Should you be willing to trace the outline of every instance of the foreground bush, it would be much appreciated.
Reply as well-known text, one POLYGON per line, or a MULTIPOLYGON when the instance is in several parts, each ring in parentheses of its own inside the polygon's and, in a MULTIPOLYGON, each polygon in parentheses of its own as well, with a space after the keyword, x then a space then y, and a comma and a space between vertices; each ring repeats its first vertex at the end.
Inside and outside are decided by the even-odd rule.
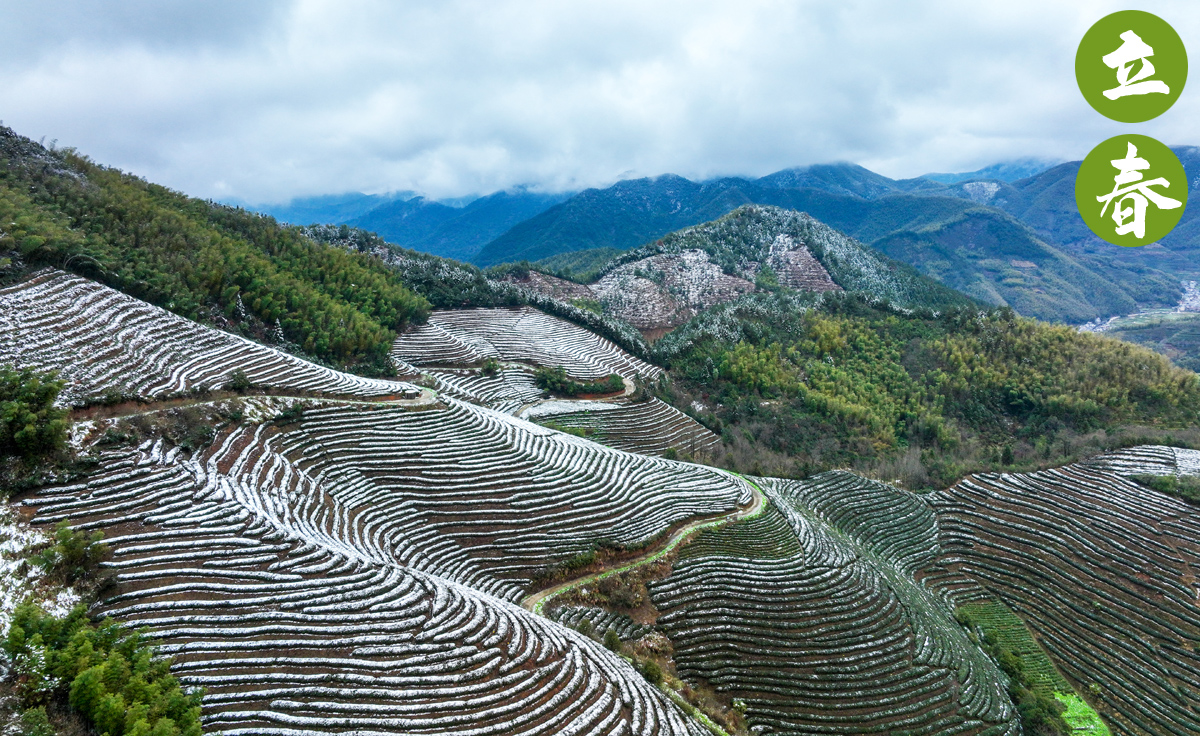
POLYGON ((77 606, 64 618, 55 617, 28 601, 17 608, 3 648, 25 710, 25 724, 42 730, 47 725, 46 712, 69 707, 84 717, 101 736, 200 736, 200 692, 185 692, 169 671, 170 660, 156 657, 154 650, 138 633, 127 633, 109 620, 94 626, 88 621, 83 605, 77 606))
POLYGON ((42 374, 26 368, 18 370, 0 365, 0 458, 15 457, 30 459, 50 456, 58 452, 64 444, 67 430, 66 411, 55 407, 54 403, 64 384, 52 374, 42 374))
POLYGON ((34 553, 30 558, 30 562, 41 568, 51 580, 61 585, 68 586, 99 578, 98 571, 100 564, 109 558, 111 554, 108 547, 104 542, 104 533, 99 531, 89 533, 71 529, 67 521, 63 520, 56 527, 52 543, 47 547, 34 553))

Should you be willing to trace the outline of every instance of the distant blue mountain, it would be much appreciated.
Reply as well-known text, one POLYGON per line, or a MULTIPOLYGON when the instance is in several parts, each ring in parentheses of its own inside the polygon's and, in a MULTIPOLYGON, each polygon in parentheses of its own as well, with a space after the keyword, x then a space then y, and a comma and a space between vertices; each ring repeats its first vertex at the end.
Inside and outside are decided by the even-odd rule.
MULTIPOLYGON (((748 202, 803 211, 942 282, 988 303, 1012 306, 1024 315, 1077 324, 1097 316, 1124 314, 1146 306, 1166 306, 1178 300, 1180 279, 1200 276, 1200 226, 1189 208, 1177 229, 1158 246, 1139 249, 1114 248, 1091 235, 1075 210, 1073 182, 1078 163, 1054 165, 1032 176, 1020 176, 1048 164, 1026 161, 981 169, 988 174, 1018 177, 1015 181, 963 181, 947 184, 924 178, 893 180, 851 163, 790 168, 758 179, 729 178, 698 182, 671 175, 623 181, 604 189, 588 189, 522 222, 485 245, 471 260, 481 266, 518 261, 574 262, 562 254, 622 251, 656 241, 672 231, 716 219, 748 202)), ((1200 182, 1200 150, 1178 148, 1189 178, 1200 182)), ((588 271, 602 266, 588 262, 588 271)))
POLYGON ((521 222, 534 216, 570 197, 573 193, 547 194, 518 189, 498 192, 475 200, 460 209, 418 198, 402 202, 386 203, 346 223, 376 232, 387 241, 409 248, 437 255, 466 261, 476 255, 482 246, 521 222))
POLYGON ((413 192, 397 192, 380 195, 370 195, 359 193, 348 193, 299 198, 283 204, 243 205, 245 208, 273 216, 278 221, 295 225, 326 224, 344 224, 384 204, 416 198, 417 194, 413 192))
POLYGON ((872 200, 887 195, 946 190, 946 186, 926 179, 896 181, 847 162, 791 168, 754 180, 733 177, 697 182, 672 174, 622 181, 604 189, 588 189, 522 222, 482 247, 472 260, 479 266, 522 260, 538 260, 573 251, 600 248, 629 249, 681 228, 716 219, 747 203, 793 207, 798 192, 843 196, 856 201, 872 200))
POLYGON ((572 192, 549 194, 517 188, 477 198, 466 197, 443 201, 432 201, 408 191, 377 195, 350 193, 302 198, 284 204, 249 206, 244 207, 275 217, 279 221, 297 225, 324 224, 348 224, 376 232, 388 241, 404 247, 446 257, 469 260, 487 243, 519 223, 572 196, 572 192))
POLYGON ((1011 183, 1023 179, 1035 176, 1061 163, 1061 159, 1046 159, 1028 157, 1005 162, 999 163, 970 172, 958 173, 937 173, 925 174, 922 178, 946 184, 953 184, 965 181, 985 179, 992 179, 1011 183))

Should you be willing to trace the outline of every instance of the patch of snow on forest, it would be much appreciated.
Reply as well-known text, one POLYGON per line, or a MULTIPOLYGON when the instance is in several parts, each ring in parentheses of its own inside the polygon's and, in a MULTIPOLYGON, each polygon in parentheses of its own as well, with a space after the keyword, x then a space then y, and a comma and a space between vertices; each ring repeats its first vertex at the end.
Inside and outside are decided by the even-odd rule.
POLYGON ((7 635, 13 613, 18 605, 31 596, 41 604, 45 610, 56 615, 64 615, 80 600, 78 595, 68 589, 48 590, 40 570, 34 566, 26 565, 22 568, 30 549, 49 542, 49 535, 18 521, 11 506, 6 505, 0 512, 0 637, 7 635))

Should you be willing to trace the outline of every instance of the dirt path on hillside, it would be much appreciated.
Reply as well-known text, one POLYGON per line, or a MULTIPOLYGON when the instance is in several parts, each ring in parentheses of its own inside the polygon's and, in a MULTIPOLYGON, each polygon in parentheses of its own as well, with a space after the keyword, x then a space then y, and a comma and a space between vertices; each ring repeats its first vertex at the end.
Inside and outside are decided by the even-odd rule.
POLYGON ((626 561, 618 567, 591 573, 560 583, 529 595, 520 602, 522 607, 536 614, 540 614, 546 602, 552 598, 584 585, 593 583, 613 575, 619 574, 656 561, 676 548, 695 532, 718 527, 752 518, 762 513, 766 507, 766 497, 758 485, 748 479, 742 478, 752 487, 753 499, 749 505, 716 519, 699 519, 686 524, 675 532, 661 545, 630 561, 626 561))
POLYGON ((437 392, 428 388, 422 388, 419 395, 412 399, 394 399, 382 398, 356 399, 338 398, 326 395, 297 395, 247 392, 240 394, 232 392, 222 395, 212 395, 147 402, 131 401, 109 406, 99 405, 71 410, 71 422, 128 417, 149 414, 175 408, 217 403, 239 399, 274 399, 288 401, 330 401, 342 403, 415 407, 430 405, 438 400, 437 392))

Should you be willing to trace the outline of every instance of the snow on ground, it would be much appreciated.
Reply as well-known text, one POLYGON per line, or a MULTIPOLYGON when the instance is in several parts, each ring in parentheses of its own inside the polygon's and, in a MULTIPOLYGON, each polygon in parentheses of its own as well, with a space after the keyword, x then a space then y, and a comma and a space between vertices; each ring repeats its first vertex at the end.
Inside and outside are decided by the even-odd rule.
POLYGON ((1180 448, 1174 448, 1176 459, 1177 472, 1182 475, 1200 475, 1200 451, 1180 448))
POLYGON ((540 403, 522 410, 517 416, 523 419, 531 420, 543 417, 585 411, 606 411, 620 409, 622 405, 602 401, 582 400, 553 400, 540 403))
POLYGON ((1200 312, 1200 287, 1198 287, 1197 281, 1183 281, 1184 292, 1176 311, 1181 312, 1200 312))
POLYGON ((61 589, 47 589, 40 570, 31 566, 22 574, 22 564, 30 548, 49 542, 48 535, 17 520, 12 506, 5 504, 0 511, 0 637, 7 636, 13 612, 20 603, 32 595, 49 612, 59 615, 67 613, 80 599, 73 591, 61 589))

